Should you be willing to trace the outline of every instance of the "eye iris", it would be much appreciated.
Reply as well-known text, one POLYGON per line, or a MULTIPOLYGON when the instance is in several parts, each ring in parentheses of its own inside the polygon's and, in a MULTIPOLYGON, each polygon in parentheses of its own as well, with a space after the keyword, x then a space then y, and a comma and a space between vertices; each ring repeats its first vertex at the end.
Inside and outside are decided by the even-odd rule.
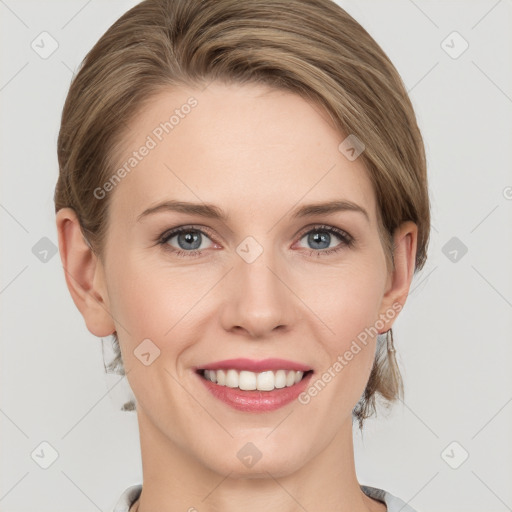
MULTIPOLYGON (((192 250, 197 250, 201 245, 202 232, 198 230, 192 230, 184 230, 180 232, 175 232, 174 236, 170 235, 166 238, 169 240, 172 238, 177 238, 178 244, 181 249, 192 250)), ((307 236, 308 242, 312 245, 314 249, 326 249, 329 247, 332 235, 329 230, 321 230, 317 229, 316 231, 310 231, 307 236)))
POLYGON ((314 247, 317 248, 326 248, 329 246, 330 240, 330 234, 326 232, 317 232, 314 234, 310 234, 308 237, 308 242, 314 244, 321 243, 325 243, 327 240, 327 246, 325 247, 314 247), (322 233, 319 236, 318 233, 322 233))
POLYGON ((196 232, 188 231, 187 232, 179 234, 178 237, 178 243, 182 249, 195 249, 199 248, 201 244, 200 241, 200 233, 196 232), (183 239, 185 240, 185 244, 196 243, 195 247, 185 246, 181 242, 182 238, 183 239))

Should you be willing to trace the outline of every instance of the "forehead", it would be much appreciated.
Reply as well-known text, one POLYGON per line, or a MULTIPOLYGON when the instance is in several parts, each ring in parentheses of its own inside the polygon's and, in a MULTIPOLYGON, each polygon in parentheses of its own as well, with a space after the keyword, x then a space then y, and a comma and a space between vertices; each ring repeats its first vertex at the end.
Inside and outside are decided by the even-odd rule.
POLYGON ((116 170, 125 169, 124 176, 115 187, 111 213, 132 223, 143 210, 159 202, 171 199, 218 204, 227 212, 251 214, 257 212, 260 217, 266 211, 274 218, 278 211, 283 213, 300 203, 345 199, 363 205, 371 216, 375 217, 375 197, 362 159, 348 160, 338 147, 346 137, 332 126, 326 113, 318 106, 293 93, 252 84, 228 85, 213 82, 204 90, 183 87, 166 90, 150 99, 132 122, 116 157, 116 170))

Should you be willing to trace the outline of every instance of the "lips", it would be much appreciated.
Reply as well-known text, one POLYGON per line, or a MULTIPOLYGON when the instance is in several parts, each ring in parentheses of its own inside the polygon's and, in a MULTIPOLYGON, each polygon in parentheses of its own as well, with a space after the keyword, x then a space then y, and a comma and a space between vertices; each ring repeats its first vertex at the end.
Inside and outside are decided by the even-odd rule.
POLYGON ((222 401, 235 409, 248 412, 259 412, 270 411, 281 407, 293 401, 303 390, 307 385, 313 372, 311 368, 301 363, 282 359, 269 359, 258 361, 247 359, 231 359, 204 365, 195 369, 203 384, 214 397, 222 401))
POLYGON ((293 370, 306 372, 313 369, 309 366, 305 365, 301 363, 288 360, 273 358, 259 361, 243 358, 238 358, 236 359, 232 359, 220 361, 196 367, 196 370, 227 370, 232 369, 240 371, 244 370, 254 372, 285 370, 293 370))

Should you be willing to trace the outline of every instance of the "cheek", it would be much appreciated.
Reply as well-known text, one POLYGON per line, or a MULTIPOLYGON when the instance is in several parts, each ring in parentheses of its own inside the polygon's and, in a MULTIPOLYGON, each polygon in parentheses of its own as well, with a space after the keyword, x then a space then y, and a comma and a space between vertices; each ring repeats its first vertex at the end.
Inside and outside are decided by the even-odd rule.
MULTIPOLYGON (((361 397, 367 384, 374 363, 376 343, 376 333, 374 329, 382 296, 380 285, 374 284, 379 275, 369 272, 363 280, 360 275, 353 279, 346 278, 344 282, 325 295, 324 303, 317 306, 324 313, 322 318, 329 327, 321 338, 322 348, 325 355, 321 367, 299 401, 307 406, 309 417, 317 417, 319 422, 325 421, 326 411, 333 428, 349 418, 352 410, 361 397)), ((317 423, 316 428, 323 428, 317 423)))
POLYGON ((112 291, 111 312, 118 327, 118 336, 128 380, 140 406, 146 411, 158 415, 153 418, 155 424, 167 418, 174 418, 173 412, 189 399, 182 387, 176 382, 178 363, 182 354, 190 344, 190 335, 187 339, 186 331, 191 329, 192 315, 186 315, 204 292, 203 287, 189 286, 195 282, 193 276, 185 276, 156 268, 150 263, 134 259, 131 263, 127 258, 124 263, 111 270, 109 287, 112 291))
POLYGON ((118 335, 130 357, 140 343, 146 339, 152 340, 159 349, 168 352, 170 346, 177 354, 182 348, 174 335, 187 323, 187 313, 198 299, 202 287, 190 286, 195 280, 190 281, 176 273, 172 274, 155 268, 146 262, 134 260, 126 261, 112 270, 110 277, 110 285, 112 296, 110 303, 110 311, 118 327, 118 335))
POLYGON ((325 327, 328 338, 332 339, 333 349, 342 349, 344 345, 366 329, 374 325, 377 319, 382 300, 386 276, 383 268, 378 261, 369 261, 365 264, 333 270, 328 274, 316 274, 308 287, 304 288, 304 301, 309 307, 322 321, 325 327))
POLYGON ((336 404, 335 410, 341 415, 352 409, 361 396, 368 381, 375 355, 376 327, 386 279, 385 262, 374 259, 365 261, 361 260, 355 265, 334 271, 329 276, 325 275, 321 278, 317 275, 315 281, 318 286, 311 288, 308 296, 305 300, 318 315, 326 327, 320 339, 325 353, 321 370, 316 377, 317 385, 310 388, 314 396, 321 391, 322 398, 313 400, 311 404, 313 408, 318 408, 317 414, 321 414, 322 407, 327 403, 336 404))

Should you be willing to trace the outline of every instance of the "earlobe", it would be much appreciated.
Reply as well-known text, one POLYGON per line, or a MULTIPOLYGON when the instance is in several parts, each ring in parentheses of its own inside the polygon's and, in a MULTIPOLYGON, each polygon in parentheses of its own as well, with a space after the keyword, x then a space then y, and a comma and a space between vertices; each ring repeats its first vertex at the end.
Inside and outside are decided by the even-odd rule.
POLYGON ((56 220, 60 254, 65 276, 66 283, 75 304, 83 316, 89 331, 96 336, 103 337, 112 334, 115 330, 115 325, 109 311, 107 290, 101 263, 91 249, 84 237, 75 211, 70 208, 61 208, 56 215, 56 220))
POLYGON ((390 318, 382 332, 383 333, 390 329, 398 312, 402 309, 406 301, 414 274, 417 246, 417 225, 411 221, 407 221, 396 229, 394 235, 394 268, 390 276, 389 285, 384 295, 380 313, 390 318), (388 314, 392 309, 393 311, 392 317, 388 314))

